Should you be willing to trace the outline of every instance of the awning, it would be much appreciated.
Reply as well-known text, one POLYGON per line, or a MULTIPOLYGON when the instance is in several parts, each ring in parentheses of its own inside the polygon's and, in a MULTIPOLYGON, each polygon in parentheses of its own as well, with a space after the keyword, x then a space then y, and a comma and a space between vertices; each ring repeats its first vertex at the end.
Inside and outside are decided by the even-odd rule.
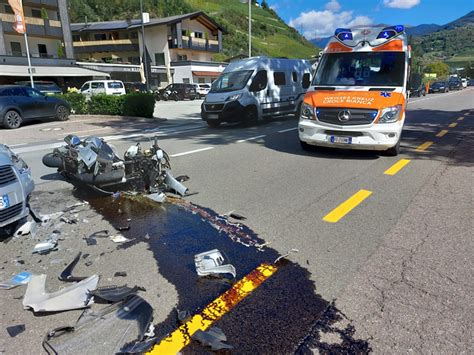
POLYGON ((203 77, 218 77, 221 73, 222 72, 214 71, 216 72, 210 71, 192 71, 193 76, 203 77))
MULTIPOLYGON (((109 77, 111 76, 107 73, 88 69, 77 66, 33 66, 33 75, 36 76, 64 77, 109 77)), ((12 65, 0 65, 0 76, 4 76, 27 77, 29 76, 28 70, 28 66, 12 65)))

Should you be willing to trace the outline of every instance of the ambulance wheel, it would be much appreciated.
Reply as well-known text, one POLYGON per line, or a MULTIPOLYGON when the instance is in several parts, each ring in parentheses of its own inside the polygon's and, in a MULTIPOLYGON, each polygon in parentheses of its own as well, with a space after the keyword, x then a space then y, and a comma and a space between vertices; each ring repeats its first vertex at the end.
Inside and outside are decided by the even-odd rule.
POLYGON ((400 138, 395 146, 386 150, 385 153, 386 156, 397 156, 399 154, 400 150, 400 148, 401 138, 400 138))

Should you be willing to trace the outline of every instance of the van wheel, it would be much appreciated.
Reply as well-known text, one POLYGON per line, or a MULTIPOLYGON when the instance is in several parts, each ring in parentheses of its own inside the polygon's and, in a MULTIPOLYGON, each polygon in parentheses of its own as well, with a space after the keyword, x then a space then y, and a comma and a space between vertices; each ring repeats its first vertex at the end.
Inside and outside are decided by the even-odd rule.
POLYGON ((399 154, 400 150, 401 139, 400 137, 397 143, 394 147, 388 149, 384 152, 386 156, 397 156, 399 154))
POLYGON ((249 126, 253 124, 257 123, 258 119, 258 113, 256 108, 254 107, 248 107, 245 112, 245 116, 243 122, 245 126, 249 126))
POLYGON ((3 121, 4 128, 13 129, 19 128, 22 122, 22 118, 20 114, 16 111, 14 110, 10 110, 5 113, 3 121))
POLYGON ((210 120, 206 121, 209 127, 214 128, 216 128, 220 126, 220 121, 216 120, 210 120))
POLYGON ((68 120, 69 116, 69 111, 66 107, 62 105, 58 105, 58 106, 56 109, 56 119, 60 121, 64 121, 68 120))

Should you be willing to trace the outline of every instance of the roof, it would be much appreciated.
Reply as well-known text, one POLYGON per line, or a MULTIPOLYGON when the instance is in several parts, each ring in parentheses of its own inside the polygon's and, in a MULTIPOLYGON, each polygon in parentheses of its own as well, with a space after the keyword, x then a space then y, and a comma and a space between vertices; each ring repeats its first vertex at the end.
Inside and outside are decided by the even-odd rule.
MULTIPOLYGON (((141 27, 141 19, 133 19, 131 20, 119 20, 99 22, 81 23, 71 23, 71 32, 86 31, 101 31, 127 29, 135 29, 141 27)), ((168 25, 177 23, 187 19, 196 20, 208 28, 218 29, 224 32, 226 32, 224 28, 212 19, 212 18, 202 11, 198 11, 191 13, 161 18, 152 18, 149 22, 144 24, 144 27, 162 25, 168 25)))
MULTIPOLYGON (((99 77, 101 76, 106 77, 111 76, 107 73, 94 70, 84 68, 77 66, 34 66, 35 71, 34 76, 39 76, 62 77, 64 76, 69 77, 77 77, 92 76, 99 77)), ((4 76, 25 77, 29 77, 28 68, 27 66, 15 65, 0 65, 0 75, 4 76)))

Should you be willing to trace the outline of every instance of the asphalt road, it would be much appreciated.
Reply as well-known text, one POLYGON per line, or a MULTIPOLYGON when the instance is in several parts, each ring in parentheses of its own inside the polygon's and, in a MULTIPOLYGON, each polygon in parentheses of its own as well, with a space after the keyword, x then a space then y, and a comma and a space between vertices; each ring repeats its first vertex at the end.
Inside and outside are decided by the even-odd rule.
MULTIPOLYGON (((393 248, 407 240, 416 239, 422 229, 416 222, 427 218, 422 208, 414 208, 417 203, 428 208, 450 206, 449 211, 460 209, 459 214, 468 218, 456 219, 456 235, 472 235, 472 143, 474 115, 474 89, 470 88, 461 92, 431 95, 410 100, 402 142, 401 154, 397 157, 386 157, 374 153, 324 149, 305 153, 298 144, 295 118, 288 117, 246 128, 239 126, 223 126, 218 129, 209 129, 198 118, 199 102, 159 103, 155 115, 168 120, 140 121, 75 119, 65 124, 49 122, 26 126, 17 131, 0 131, 0 141, 10 144, 31 166, 36 183, 36 193, 60 191, 64 203, 70 184, 59 180, 53 169, 42 166, 41 157, 55 146, 66 133, 104 135, 121 153, 138 141, 145 145, 149 144, 149 136, 158 135, 160 144, 172 157, 172 167, 175 175, 187 174, 191 179, 185 183, 194 194, 185 199, 220 214, 233 210, 247 217, 244 223, 264 242, 281 255, 294 248, 300 252, 290 254, 289 259, 308 273, 307 277, 314 283, 317 293, 325 300, 342 300, 340 311, 361 327, 372 302, 365 299, 370 292, 365 293, 360 290, 363 284, 366 290, 373 284, 363 278, 368 273, 375 275, 391 265, 382 263, 387 242, 393 248), (364 200, 334 224, 324 221, 326 215, 361 190, 368 191, 364 200), (468 198, 462 205, 453 201, 449 185, 452 181, 432 180, 452 167, 462 169, 450 176, 457 181, 456 191, 468 198), (402 241, 393 241, 393 234, 398 230, 407 213, 411 213, 412 227, 404 230, 402 241), (383 173, 402 159, 411 160, 393 176, 383 173), (418 201, 428 185, 430 194, 440 188, 440 194, 428 202, 418 201), (367 304, 366 311, 362 310, 358 304, 367 304), (372 261, 376 255, 380 263, 372 261)), ((358 334, 369 343, 371 348, 384 352, 393 350, 408 351, 417 340, 393 343, 383 341, 387 336, 400 339, 404 323, 400 320, 400 326, 390 335, 377 336, 378 326, 367 327, 358 334)), ((159 318, 165 319, 180 296, 180 288, 164 276, 152 286, 168 295, 161 299, 159 318)), ((469 344, 466 339, 459 340, 454 347, 430 347, 431 343, 425 339, 426 347, 414 348, 423 351, 468 351, 469 344)), ((463 280, 458 289, 461 300, 461 309, 469 313, 469 302, 465 295, 473 286, 472 280, 463 280)), ((455 265, 461 262, 454 252, 445 263, 455 265)), ((431 263, 434 259, 415 254, 421 264, 431 263)), ((468 332, 452 330, 456 337, 469 337, 468 332)), ((443 213, 437 213, 435 222, 443 224, 443 213)), ((437 322, 436 313, 426 321, 430 324, 437 322)), ((472 269, 472 261, 464 260, 467 269, 472 269)), ((129 269, 137 269, 141 266, 125 263, 129 269)), ((437 246, 435 242, 426 253, 433 253, 437 246)), ((404 318, 395 312, 390 319, 404 318)), ((398 293, 408 295, 407 290, 399 289, 398 293)), ((317 344, 308 344, 308 348, 318 348, 317 344)), ((254 344, 253 350, 264 349, 254 344)), ((438 334, 435 326, 430 334, 438 334)), ((419 308, 411 312, 424 313, 419 308)), ((271 299, 272 289, 266 291, 271 299)), ((463 324, 473 319, 462 319, 463 324)), ((378 308, 371 313, 383 312, 378 308)), ((245 260, 245 251, 240 254, 245 260)))

